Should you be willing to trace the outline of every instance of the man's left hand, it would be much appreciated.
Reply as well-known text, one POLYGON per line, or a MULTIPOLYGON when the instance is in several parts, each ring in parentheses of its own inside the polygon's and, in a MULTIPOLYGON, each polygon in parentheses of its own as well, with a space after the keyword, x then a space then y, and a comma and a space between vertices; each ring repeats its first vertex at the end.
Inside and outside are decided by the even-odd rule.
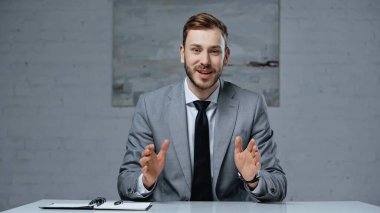
MULTIPOLYGON (((241 136, 237 136, 235 140, 235 151, 234 156, 235 164, 238 170, 243 177, 244 179, 248 181, 253 179, 260 169, 261 167, 260 161, 261 157, 257 145, 255 144, 255 140, 252 138, 249 143, 246 149, 244 151, 242 148, 242 140, 241 136)), ((248 185, 252 189, 256 188, 258 184, 258 182, 254 183, 248 185)))

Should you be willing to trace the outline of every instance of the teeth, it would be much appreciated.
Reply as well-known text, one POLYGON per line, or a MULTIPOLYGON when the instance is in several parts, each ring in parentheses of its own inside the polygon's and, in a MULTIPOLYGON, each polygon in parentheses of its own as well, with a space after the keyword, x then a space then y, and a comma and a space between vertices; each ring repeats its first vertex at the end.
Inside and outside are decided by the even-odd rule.
POLYGON ((204 71, 198 70, 199 73, 204 74, 208 74, 212 72, 208 71, 204 71))

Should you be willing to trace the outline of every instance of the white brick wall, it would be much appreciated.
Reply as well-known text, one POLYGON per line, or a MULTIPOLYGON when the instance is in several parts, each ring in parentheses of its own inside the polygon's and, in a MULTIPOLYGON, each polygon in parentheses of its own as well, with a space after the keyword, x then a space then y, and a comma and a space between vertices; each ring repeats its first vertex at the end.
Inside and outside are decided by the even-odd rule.
MULTIPOLYGON (((116 179, 134 108, 111 108, 112 0, 33 0, 0 0, 0 211, 43 198, 86 199, 101 195, 113 200, 117 198, 116 179)), ((287 200, 358 200, 380 205, 380 187, 377 182, 380 175, 380 70, 380 1, 374 0, 281 0, 281 107, 268 109, 279 147, 280 158, 288 176, 289 188, 287 200)))

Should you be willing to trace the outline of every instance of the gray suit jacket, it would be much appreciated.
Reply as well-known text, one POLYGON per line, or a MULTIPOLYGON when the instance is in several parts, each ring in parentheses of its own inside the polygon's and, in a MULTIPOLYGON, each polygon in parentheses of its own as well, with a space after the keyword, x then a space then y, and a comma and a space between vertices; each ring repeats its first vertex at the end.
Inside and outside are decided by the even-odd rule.
MULTIPOLYGON (((276 145, 273 139, 273 132, 269 124, 266 105, 263 97, 255 93, 240 88, 229 82, 221 81, 216 113, 213 159, 213 176, 212 187, 214 200, 229 201, 281 201, 286 195, 287 182, 283 171, 276 156, 276 145), (240 135, 243 139, 243 149, 247 146, 250 138, 254 138, 261 154, 261 161, 260 182, 256 193, 252 193, 238 177, 234 159, 235 137, 240 135)), ((160 201, 190 200, 192 175, 187 128, 187 121, 184 90, 184 86, 183 82, 164 87, 158 90, 142 95, 137 104, 128 139, 125 154, 118 178, 118 191, 121 199, 160 201), (155 144, 156 151, 160 151, 163 140, 168 138, 171 142, 167 152, 165 166, 151 194, 144 197, 140 196, 135 193, 138 178, 141 173, 141 168, 139 164, 141 153, 145 146, 149 144, 155 144)))

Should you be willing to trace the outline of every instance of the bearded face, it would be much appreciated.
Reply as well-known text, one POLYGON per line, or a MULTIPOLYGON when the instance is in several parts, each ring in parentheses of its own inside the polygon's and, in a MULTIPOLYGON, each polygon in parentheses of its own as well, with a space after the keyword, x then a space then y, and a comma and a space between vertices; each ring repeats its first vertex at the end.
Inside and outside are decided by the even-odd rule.
POLYGON ((219 29, 208 29, 206 30, 190 30, 188 33, 185 46, 181 46, 181 62, 184 63, 184 67, 187 75, 190 80, 189 85, 192 90, 197 90, 201 92, 213 91, 217 85, 216 83, 222 74, 223 67, 227 62, 229 54, 229 49, 225 47, 225 41, 219 29))

